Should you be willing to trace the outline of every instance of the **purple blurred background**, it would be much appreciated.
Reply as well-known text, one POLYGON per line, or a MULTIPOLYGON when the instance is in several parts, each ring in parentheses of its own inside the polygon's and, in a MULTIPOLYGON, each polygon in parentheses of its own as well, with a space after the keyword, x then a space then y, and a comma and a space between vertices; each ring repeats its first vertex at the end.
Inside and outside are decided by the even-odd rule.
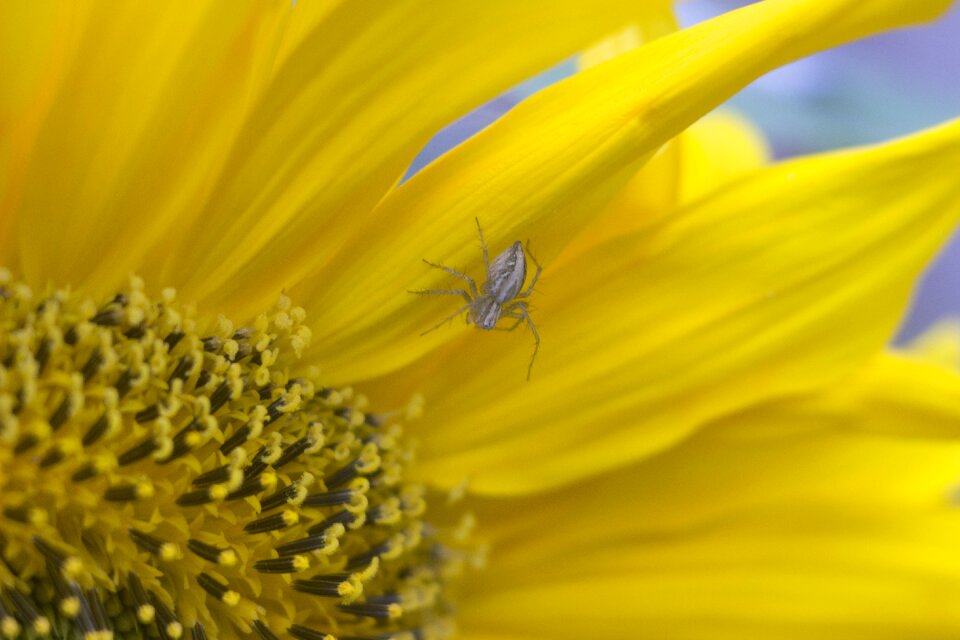
MULTIPOLYGON (((730 105, 756 122, 765 132, 778 158, 882 141, 960 116, 960 7, 955 7, 946 17, 933 25, 889 33, 822 53, 790 65, 761 78, 730 101, 730 105)), ((942 317, 960 317, 960 231, 927 272, 917 288, 912 308, 901 328, 898 341, 906 341, 942 317)), ((440 131, 412 164, 410 174, 490 123, 530 94, 571 74, 575 68, 571 60, 520 85, 440 131)), ((693 0, 677 4, 682 24, 692 24, 748 2, 693 0)), ((945 166, 944 171, 955 171, 960 178, 958 168, 945 166)))

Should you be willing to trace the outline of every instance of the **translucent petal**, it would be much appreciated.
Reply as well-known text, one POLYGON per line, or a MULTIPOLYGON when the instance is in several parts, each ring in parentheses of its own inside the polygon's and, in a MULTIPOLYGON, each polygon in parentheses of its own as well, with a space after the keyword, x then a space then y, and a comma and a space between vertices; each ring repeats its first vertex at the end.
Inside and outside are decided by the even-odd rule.
POLYGON ((530 238, 537 257, 549 264, 657 148, 760 74, 805 54, 881 29, 929 16, 946 7, 943 1, 905 4, 892 1, 863 3, 846 0, 773 0, 752 5, 650 43, 585 71, 527 100, 491 127, 433 164, 386 197, 369 223, 352 226, 340 254, 322 273, 294 289, 300 299, 317 301, 313 314, 317 348, 315 353, 334 380, 354 380, 385 373, 411 361, 452 338, 451 332, 435 332, 421 339, 418 334, 452 312, 449 299, 414 297, 408 289, 450 288, 451 278, 420 263, 422 257, 478 275, 482 263, 474 233, 474 218, 479 218, 492 251, 498 252, 515 241, 530 238))
POLYGON ((315 278, 353 230, 367 222, 376 203, 395 185, 415 155, 440 128, 478 104, 560 61, 624 23, 637 22, 649 39, 674 27, 670 5, 664 0, 640 3, 605 0, 586 4, 578 0, 510 2, 506 0, 472 0, 449 3, 426 0, 406 0, 345 5, 331 13, 274 72, 272 81, 238 134, 233 150, 199 217, 172 255, 167 246, 157 246, 165 281, 181 282, 186 295, 208 300, 210 305, 242 317, 270 303, 280 289, 304 278, 315 278))
MULTIPOLYGON (((591 637, 631 640, 646 638, 865 638, 949 637, 960 631, 960 616, 953 605, 960 593, 960 555, 954 543, 960 531, 960 515, 952 497, 960 466, 960 443, 870 435, 856 430, 866 399, 842 413, 820 414, 822 428, 795 432, 793 423, 813 421, 811 414, 796 415, 789 405, 773 404, 742 413, 715 424, 681 446, 645 462, 561 490, 520 499, 475 499, 470 503, 491 545, 488 567, 471 582, 460 619, 467 638, 495 630, 513 637, 572 639, 591 637)), ((916 411, 904 412, 905 430, 923 430, 926 417, 922 399, 916 411)), ((954 405, 954 420, 960 420, 960 408, 954 405)))
POLYGON ((314 0, 306 2, 198 2, 191 5, 79 2, 51 7, 42 3, 4 7, 0 22, 16 26, 0 52, 16 71, 0 93, 1 123, 16 134, 0 146, 0 199, 13 214, 0 222, 0 243, 7 265, 19 254, 19 269, 33 283, 80 281, 97 293, 112 290, 131 270, 220 307, 216 310, 233 314, 270 305, 288 278, 320 264, 340 242, 334 233, 365 215, 393 184, 429 136, 460 113, 570 55, 611 30, 635 20, 651 37, 673 27, 667 1, 628 5, 618 1, 509 3, 502 0, 446 4, 423 0, 355 4, 314 0))
POLYGON ((75 2, 58 4, 37 3, 5 5, 3 12, 18 11, 14 24, 29 24, 33 36, 3 51, 5 66, 19 66, 21 57, 26 60, 9 124, 16 143, 5 150, 0 168, 11 166, 0 178, 20 256, 18 268, 31 283, 70 282, 101 293, 119 284, 130 270, 143 270, 148 246, 197 213, 202 192, 209 189, 211 177, 228 150, 232 134, 267 71, 289 6, 264 3, 125 3, 75 2))
POLYGON ((728 109, 721 109, 705 116, 660 149, 657 153, 629 182, 591 225, 564 250, 562 258, 566 260, 599 243, 651 225, 678 208, 726 184, 766 165, 770 160, 770 152, 760 131, 745 118, 728 109))
POLYGON ((523 381, 533 340, 524 327, 511 334, 480 332, 473 328, 444 329, 456 343, 372 388, 387 398, 414 392, 400 381, 427 381, 421 458, 433 477, 455 486, 467 477, 477 491, 500 493, 531 491, 572 481, 662 450, 717 416, 775 397, 799 393, 828 384, 863 364, 886 345, 906 305, 913 282, 960 220, 960 183, 941 168, 960 162, 960 121, 886 146, 801 159, 752 174, 648 228, 601 245, 552 269, 549 263, 531 300, 542 343, 530 383, 523 381))

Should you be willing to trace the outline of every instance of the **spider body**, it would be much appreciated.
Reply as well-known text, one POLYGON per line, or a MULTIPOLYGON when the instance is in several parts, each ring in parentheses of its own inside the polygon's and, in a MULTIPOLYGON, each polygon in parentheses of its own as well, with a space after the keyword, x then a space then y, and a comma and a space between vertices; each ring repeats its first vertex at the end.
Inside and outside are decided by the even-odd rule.
POLYGON ((505 305, 516 299, 526 278, 526 261, 523 247, 518 240, 509 248, 496 257, 487 267, 486 280, 480 287, 480 296, 474 296, 470 309, 470 320, 479 327, 486 330, 495 328, 505 305))
POLYGON ((505 330, 513 330, 522 322, 526 322, 535 338, 535 347, 528 369, 528 381, 539 346, 540 338, 530 317, 525 299, 530 296, 541 272, 541 266, 530 254, 530 258, 536 267, 536 271, 527 289, 521 292, 527 273, 526 258, 529 253, 518 240, 490 261, 480 225, 477 219, 477 228, 481 243, 486 271, 486 279, 479 287, 472 278, 451 268, 424 260, 429 266, 440 269, 466 282, 470 289, 418 290, 410 293, 434 295, 461 295, 467 303, 455 313, 424 333, 429 333, 467 311, 467 322, 485 330, 497 329, 500 318, 509 317, 517 321, 505 330))

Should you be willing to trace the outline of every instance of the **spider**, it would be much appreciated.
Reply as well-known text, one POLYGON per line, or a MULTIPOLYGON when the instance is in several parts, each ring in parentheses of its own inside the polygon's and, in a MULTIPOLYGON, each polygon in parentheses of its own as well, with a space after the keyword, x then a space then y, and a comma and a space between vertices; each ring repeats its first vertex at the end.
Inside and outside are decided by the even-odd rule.
POLYGON ((512 331, 521 323, 526 321, 535 339, 535 347, 528 367, 527 380, 529 381, 534 361, 539 349, 540 339, 535 326, 528 312, 527 303, 520 299, 530 296, 543 269, 530 252, 528 243, 525 251, 521 242, 517 241, 490 262, 479 220, 475 218, 486 270, 486 281, 478 287, 474 279, 449 267, 423 260, 429 266, 440 269, 467 282, 470 292, 465 289, 414 290, 409 293, 431 295, 460 295, 467 301, 467 305, 420 335, 425 335, 467 311, 466 322, 485 330, 498 329, 497 325, 501 317, 515 318, 516 322, 505 330, 512 331), (536 267, 536 271, 527 289, 520 291, 526 278, 526 258, 527 254, 536 267))

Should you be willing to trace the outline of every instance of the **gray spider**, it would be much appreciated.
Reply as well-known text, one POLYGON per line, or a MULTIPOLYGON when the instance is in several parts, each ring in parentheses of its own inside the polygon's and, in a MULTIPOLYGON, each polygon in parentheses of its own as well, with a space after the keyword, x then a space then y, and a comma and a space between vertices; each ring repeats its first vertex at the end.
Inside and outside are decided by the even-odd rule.
POLYGON ((529 251, 529 240, 525 251, 521 242, 517 241, 490 262, 480 223, 476 220, 486 271, 486 280, 478 287, 474 279, 449 267, 423 260, 429 266, 440 269, 467 282, 470 292, 465 289, 414 290, 409 293, 432 295, 461 295, 468 303, 450 316, 420 335, 425 335, 467 311, 467 324, 472 323, 482 330, 500 329, 496 326, 502 317, 514 318, 517 322, 504 330, 513 330, 522 322, 526 321, 535 339, 535 348, 528 367, 527 381, 530 379, 533 364, 539 348, 540 339, 535 326, 528 312, 527 303, 520 299, 529 297, 543 269, 529 251), (526 259, 527 254, 536 267, 536 271, 527 289, 520 292, 527 274, 526 259))

